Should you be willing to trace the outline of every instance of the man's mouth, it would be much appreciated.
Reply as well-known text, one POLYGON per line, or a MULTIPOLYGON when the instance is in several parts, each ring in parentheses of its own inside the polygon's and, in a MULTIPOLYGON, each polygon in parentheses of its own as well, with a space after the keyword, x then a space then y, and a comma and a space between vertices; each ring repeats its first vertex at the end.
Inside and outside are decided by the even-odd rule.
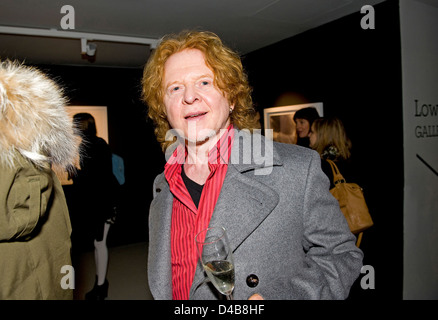
POLYGON ((198 118, 208 113, 206 112, 198 112, 200 113, 196 113, 190 114, 186 116, 185 117, 186 120, 189 120, 198 118))

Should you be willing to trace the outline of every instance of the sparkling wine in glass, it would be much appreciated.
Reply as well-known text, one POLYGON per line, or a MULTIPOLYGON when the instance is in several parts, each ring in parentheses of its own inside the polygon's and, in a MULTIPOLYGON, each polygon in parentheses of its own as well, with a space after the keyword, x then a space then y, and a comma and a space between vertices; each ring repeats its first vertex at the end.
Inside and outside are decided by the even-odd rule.
POLYGON ((234 287, 234 264, 232 252, 225 229, 222 227, 211 227, 202 231, 196 235, 195 239, 200 260, 208 277, 219 292, 226 296, 228 300, 233 300, 232 294, 234 287))

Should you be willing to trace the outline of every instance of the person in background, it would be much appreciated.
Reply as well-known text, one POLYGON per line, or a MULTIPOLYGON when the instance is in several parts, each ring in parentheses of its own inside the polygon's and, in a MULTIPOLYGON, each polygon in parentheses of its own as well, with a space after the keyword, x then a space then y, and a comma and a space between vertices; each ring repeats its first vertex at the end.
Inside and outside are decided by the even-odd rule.
POLYGON ((65 273, 62 268, 71 265, 71 227, 68 208, 62 186, 53 170, 73 172, 75 160, 78 156, 78 142, 65 107, 66 102, 59 86, 36 68, 26 66, 18 62, 4 61, 0 63, 0 226, 0 300, 9 299, 29 300, 42 299, 72 299, 74 283, 65 282, 66 286, 62 286, 65 273))
POLYGON ((79 233, 75 233, 86 226, 91 232, 91 237, 94 243, 94 247, 96 271, 95 284, 92 290, 86 294, 85 299, 90 300, 104 300, 108 294, 109 281, 106 279, 109 257, 107 245, 107 237, 115 210, 117 198, 118 182, 113 174, 112 163, 112 153, 110 147, 103 138, 97 136, 96 122, 93 116, 88 113, 78 113, 73 116, 73 121, 82 139, 80 146, 80 167, 72 177, 75 197, 75 215, 80 215, 79 223, 73 223, 73 248, 78 237, 87 237, 85 240, 88 241, 88 234, 79 233))
POLYGON ((349 160, 350 160, 352 144, 346 133, 343 123, 338 117, 331 117, 316 119, 313 123, 309 135, 310 147, 320 154, 322 161, 321 166, 324 173, 326 174, 330 181, 330 189, 334 188, 333 177, 333 173, 330 164, 325 160, 329 159, 335 162, 343 176, 349 181, 351 177, 351 166, 349 160))
POLYGON ((306 107, 296 111, 293 118, 296 125, 296 137, 297 139, 296 144, 302 146, 309 148, 309 136, 310 129, 314 120, 318 119, 320 117, 317 111, 314 107, 306 107))
POLYGON ((226 229, 234 255, 235 282, 234 293, 235 300, 250 299, 345 299, 362 266, 363 252, 355 246, 355 240, 337 202, 328 190, 328 180, 320 168, 320 157, 315 151, 290 144, 277 143, 263 137, 258 129, 248 83, 240 58, 236 53, 224 45, 216 34, 205 31, 185 31, 178 34, 166 36, 160 43, 145 66, 142 82, 144 100, 148 106, 148 114, 155 124, 155 133, 165 153, 167 162, 162 173, 156 177, 153 187, 153 199, 150 205, 149 222, 148 279, 154 299, 219 299, 218 293, 205 278, 205 274, 198 260, 194 238, 197 233, 209 226, 218 226, 226 229))

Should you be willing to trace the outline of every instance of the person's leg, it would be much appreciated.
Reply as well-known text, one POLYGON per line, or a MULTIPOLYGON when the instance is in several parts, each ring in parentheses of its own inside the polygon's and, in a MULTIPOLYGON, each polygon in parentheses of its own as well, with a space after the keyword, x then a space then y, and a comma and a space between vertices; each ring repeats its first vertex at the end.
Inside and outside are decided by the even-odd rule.
POLYGON ((107 297, 108 289, 109 284, 106 278, 109 257, 108 252, 107 243, 106 243, 110 225, 109 223, 104 223, 103 230, 101 229, 101 233, 96 237, 100 238, 94 240, 94 245, 95 249, 94 251, 96 270, 96 277, 94 286, 92 290, 85 295, 85 300, 103 300, 107 297))
POLYGON ((105 281, 107 273, 109 256, 108 252, 107 241, 107 236, 110 228, 110 224, 106 223, 104 225, 103 237, 102 241, 94 241, 95 251, 96 274, 97 278, 97 285, 103 285, 105 281))

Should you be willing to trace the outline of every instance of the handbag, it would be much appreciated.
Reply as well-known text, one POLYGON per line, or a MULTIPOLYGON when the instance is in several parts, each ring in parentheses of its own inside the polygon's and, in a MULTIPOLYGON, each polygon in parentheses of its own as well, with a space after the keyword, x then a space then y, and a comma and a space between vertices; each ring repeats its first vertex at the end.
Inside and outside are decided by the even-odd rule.
POLYGON ((365 230, 373 226, 373 221, 369 212, 364 196, 362 188, 355 183, 347 183, 334 162, 327 159, 327 160, 331 166, 333 173, 333 182, 335 186, 330 191, 333 196, 339 201, 340 208, 348 223, 350 230, 353 234, 361 233, 365 230))

